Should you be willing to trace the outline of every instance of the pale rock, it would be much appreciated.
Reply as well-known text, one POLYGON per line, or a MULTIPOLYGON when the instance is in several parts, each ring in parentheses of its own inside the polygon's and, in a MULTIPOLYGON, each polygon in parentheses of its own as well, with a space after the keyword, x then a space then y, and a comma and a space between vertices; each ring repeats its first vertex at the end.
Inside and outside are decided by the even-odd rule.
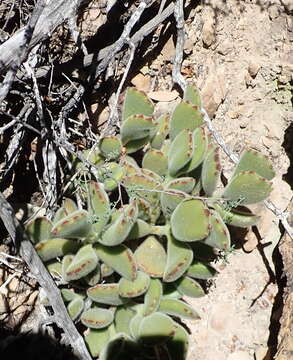
POLYGON ((202 33, 202 40, 204 44, 206 47, 210 47, 215 41, 216 39, 214 22, 213 18, 209 18, 204 24, 203 26, 202 33))
POLYGON ((138 90, 146 92, 149 91, 151 83, 151 79, 149 75, 143 75, 142 73, 138 73, 131 81, 131 82, 138 90))
POLYGON ((258 63, 252 62, 251 62, 248 67, 248 72, 252 78, 256 77, 256 76, 259 71, 261 67, 258 63))
POLYGON ((175 54, 175 47, 173 37, 170 37, 164 46, 161 52, 161 56, 162 54, 163 61, 170 61, 174 58, 175 54))
POLYGON ((235 311, 232 304, 230 303, 221 302, 213 306, 212 313, 210 319, 210 327, 215 331, 222 334, 223 335, 227 333, 227 331, 230 331, 232 326, 233 326, 233 317, 235 317, 236 316, 235 311))
POLYGON ((231 354, 227 357, 227 360, 253 360, 253 356, 252 358, 247 352, 241 351, 237 351, 231 354))
POLYGON ((194 44, 194 40, 190 38, 187 38, 184 45, 184 52, 188 55, 189 55, 193 52, 194 44))
POLYGON ((225 76, 224 69, 215 70, 217 69, 212 69, 202 89, 201 94, 204 106, 210 117, 212 118, 215 114, 219 106, 224 100, 226 96, 227 90, 225 80, 225 76))
POLYGON ((3 294, 0 293, 0 314, 6 313, 8 310, 8 306, 6 298, 3 294))
POLYGON ((259 346, 255 351, 254 357, 255 355, 255 360, 261 360, 265 359, 265 357, 268 351, 268 348, 265 346, 259 346))
POLYGON ((240 115, 239 112, 235 111, 229 111, 227 114, 227 116, 231 118, 231 119, 235 119, 239 118, 240 115))
POLYGON ((293 11, 293 4, 292 0, 282 0, 282 4, 290 14, 291 11, 293 11))
POLYGON ((269 16, 271 20, 273 20, 279 17, 280 13, 280 9, 279 6, 275 5, 273 5, 268 8, 268 10, 269 16))
POLYGON ((231 52, 233 48, 232 45, 231 41, 228 39, 224 40, 224 41, 220 43, 219 48, 217 50, 218 53, 222 55, 226 55, 231 52))
POLYGON ((243 248, 245 252, 250 252, 254 250, 257 246, 258 244, 258 240, 255 234, 252 230, 248 230, 250 231, 245 235, 245 243, 243 244, 243 248))

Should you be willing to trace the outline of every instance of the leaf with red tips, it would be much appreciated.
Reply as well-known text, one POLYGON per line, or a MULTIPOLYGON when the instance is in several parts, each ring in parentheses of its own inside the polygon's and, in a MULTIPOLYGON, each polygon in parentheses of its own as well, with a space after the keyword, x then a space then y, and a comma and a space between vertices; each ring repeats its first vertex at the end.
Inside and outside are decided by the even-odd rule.
POLYGON ((47 261, 67 254, 74 253, 75 253, 80 246, 80 245, 77 241, 68 239, 59 238, 55 238, 53 239, 45 240, 38 243, 37 243, 35 247, 39 255, 43 261, 47 261))
POLYGON ((201 240, 207 237, 209 233, 209 211, 202 200, 196 199, 186 199, 181 202, 175 209, 171 217, 171 228, 173 236, 178 240, 183 241, 194 241, 201 240))
POLYGON ((203 124, 203 115, 198 107, 190 103, 183 101, 177 105, 172 114, 170 124, 170 138, 173 139, 183 130, 189 129, 192 133, 195 129, 203 124))
POLYGON ((107 224, 111 214, 111 210, 110 203, 108 196, 102 184, 97 182, 91 181, 88 187, 88 209, 89 213, 93 218, 93 231, 97 238, 105 226, 107 224))
POLYGON ((88 289, 87 292, 88 297, 94 301, 99 303, 118 306, 118 305, 122 305, 124 302, 122 298, 120 297, 119 292, 119 285, 115 283, 106 283, 104 284, 99 284, 95 286, 88 289))
POLYGON ((164 271, 163 280, 165 282, 172 282, 178 279, 187 269, 190 265, 193 259, 193 252, 189 245, 183 242, 176 240, 171 234, 167 234, 167 261, 166 266, 164 271))
POLYGON ((138 210, 136 202, 131 202, 126 208, 122 210, 120 216, 111 224, 109 226, 98 241, 102 244, 108 246, 113 246, 117 245, 121 243, 126 239, 135 223, 137 219, 138 214, 138 210))
POLYGON ((183 129, 175 138, 172 142, 169 149, 168 158, 168 170, 170 175, 175 177, 182 168, 184 168, 187 163, 192 159, 193 147, 193 139, 192 132, 188 130, 183 129))
POLYGON ((59 237, 66 238, 81 238, 85 237, 90 233, 92 226, 89 219, 89 215, 87 211, 83 210, 79 210, 71 213, 67 216, 56 223, 51 230, 50 237, 61 238, 59 237))
POLYGON ((112 268, 118 273, 122 276, 129 280, 134 280, 137 275, 137 268, 135 259, 133 254, 131 250, 122 244, 111 247, 102 245, 97 243, 94 246, 96 252, 99 258, 105 263, 112 268))
POLYGON ((114 314, 112 311, 105 309, 92 308, 83 312, 81 316, 81 322, 86 326, 93 329, 99 329, 104 328, 108 326, 113 322, 114 318, 114 314))
POLYGON ((274 179, 275 172, 271 163, 268 157, 264 155, 257 151, 251 149, 249 150, 244 150, 241 154, 239 161, 233 173, 232 178, 236 175, 243 171, 255 171, 259 176, 263 177, 268 180, 274 179))
POLYGON ((122 123, 121 130, 120 129, 122 143, 125 145, 129 142, 131 141, 143 139, 149 136, 151 131, 155 126, 151 117, 147 117, 143 115, 134 115, 129 117, 122 123))
POLYGON ((228 229, 226 225, 219 214, 215 211, 211 210, 210 219, 210 226, 211 228, 209 236, 204 240, 204 243, 208 245, 222 250, 226 250, 230 248, 230 234, 228 229))
POLYGON ((202 186, 207 196, 212 196, 217 186, 218 181, 220 177, 221 167, 219 155, 219 147, 214 147, 214 146, 210 144, 209 146, 207 155, 203 162, 202 169, 201 178, 202 186))
POLYGON ((152 116, 154 110, 154 106, 150 99, 149 99, 145 93, 134 88, 128 88, 126 92, 125 99, 123 105, 122 116, 122 120, 123 122, 131 116, 133 115, 142 114, 146 116, 152 116))
POLYGON ((237 200, 241 199, 241 204, 252 204, 257 203, 264 200, 268 197, 272 190, 272 186, 271 182, 260 176, 256 172, 250 171, 241 171, 231 179, 225 188, 222 197, 228 200, 237 200))
POLYGON ((93 271, 96 267, 98 263, 98 258, 95 251, 93 249, 91 244, 88 244, 79 249, 72 261, 66 269, 65 276, 66 281, 77 280, 87 275, 93 271))

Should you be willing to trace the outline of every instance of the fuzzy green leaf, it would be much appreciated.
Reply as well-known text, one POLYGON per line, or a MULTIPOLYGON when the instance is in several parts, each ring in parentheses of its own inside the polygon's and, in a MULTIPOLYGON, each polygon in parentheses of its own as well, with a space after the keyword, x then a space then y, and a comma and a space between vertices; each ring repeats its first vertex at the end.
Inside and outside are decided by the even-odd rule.
POLYGON ((134 88, 128 88, 126 92, 125 99, 123 105, 122 116, 122 120, 123 122, 129 117, 133 115, 140 114, 142 114, 146 116, 152 116, 154 109, 154 107, 150 99, 143 92, 138 90, 134 88))
POLYGON ((232 176, 233 177, 243 171, 254 171, 260 176, 268 180, 274 179, 275 172, 271 163, 268 157, 254 150, 244 150, 241 155, 238 164, 235 169, 232 176))
POLYGON ((194 131, 195 129, 203 124, 203 116, 198 108, 199 107, 186 102, 180 102, 176 107, 173 112, 170 123, 170 136, 173 140, 183 129, 186 130, 194 131))
POLYGON ((237 200, 242 199, 241 204, 252 204, 257 203, 264 200, 268 197, 272 190, 272 186, 271 182, 260 176, 256 172, 250 171, 241 171, 230 180, 228 184, 225 188, 222 196, 226 199, 231 200, 237 200))
POLYGON ((173 213, 171 217, 171 226, 172 232, 174 236, 177 240, 184 241, 195 241, 203 239, 207 237, 209 233, 209 211, 205 205, 203 201, 196 199, 188 199, 181 202, 176 208, 173 213))
POLYGON ((98 303, 99 303, 118 306, 124 303, 124 300, 120 297, 119 292, 119 285, 115 283, 106 283, 104 284, 99 284, 88 289, 87 292, 88 297, 94 301, 98 303))
POLYGON ((81 316, 81 320, 82 324, 90 328, 95 329, 99 329, 104 328, 108 326, 112 323, 114 319, 114 315, 112 311, 106 309, 92 308, 83 312, 81 316))
POLYGON ((93 271, 97 266, 98 262, 98 258, 91 244, 88 244, 79 249, 72 261, 68 266, 66 270, 66 281, 70 281, 79 279, 87 275, 93 271))
POLYGON ((172 142, 169 149, 168 158, 168 171, 171 176, 176 176, 179 171, 192 159, 193 147, 193 139, 192 132, 188 130, 183 129, 175 138, 172 142))
POLYGON ((160 280, 158 279, 151 279, 149 287, 145 295, 144 300, 144 308, 143 315, 145 316, 149 315, 157 310, 159 306, 162 295, 162 284, 160 280))
POLYGON ((45 240, 40 242, 35 245, 36 250, 41 259, 46 262, 46 261, 60 257, 67 254, 74 253, 77 251, 80 246, 80 244, 74 240, 65 239, 61 238, 55 238, 53 239, 45 240))
POLYGON ((195 297, 193 298, 201 297, 205 295, 204 291, 198 282, 197 283, 194 279, 187 277, 189 276, 185 276, 180 278, 180 279, 176 281, 176 287, 179 292, 183 295, 190 297, 195 297))
POLYGON ((174 316, 178 316, 179 318, 192 319, 200 319, 200 317, 196 311, 190 306, 184 302, 180 300, 166 298, 162 298, 160 303, 159 310, 160 312, 168 314, 174 316))
POLYGON ((130 249, 123 245, 119 245, 112 247, 105 246, 100 244, 95 244, 94 247, 96 251, 99 258, 105 263, 112 268, 118 273, 125 278, 129 280, 134 280, 137 275, 137 269, 136 264, 133 253, 130 249))
POLYGON ((119 282, 119 295, 123 297, 130 298, 139 296, 143 294, 147 291, 148 288, 150 283, 150 279, 149 275, 141 271, 139 271, 138 270, 136 279, 131 281, 124 278, 121 278, 119 282))
POLYGON ((51 237, 58 238, 81 238, 85 237, 90 233, 92 226, 90 221, 88 212, 84 210, 78 210, 71 213, 67 216, 55 224, 54 225, 51 231, 51 237))
POLYGON ((204 189, 206 195, 210 197, 212 196, 215 190, 220 177, 221 168, 219 154, 219 149, 220 148, 209 145, 208 152, 203 162, 202 169, 201 180, 203 189, 204 189))
POLYGON ((163 278, 164 282, 171 282, 177 280, 187 269, 190 265, 193 259, 193 252, 189 245, 182 242, 176 240, 171 234, 167 234, 167 261, 164 272, 163 278))
POLYGON ((45 217, 38 217, 25 226, 25 230, 29 238, 33 243, 37 243, 41 241, 46 240, 50 237, 50 233, 52 228, 52 223, 45 217))
POLYGON ((148 236, 140 245, 136 250, 134 254, 139 268, 149 275, 153 277, 162 277, 163 275, 167 257, 165 250, 161 243, 153 236, 148 236))
POLYGON ((228 229, 221 217, 216 211, 211 210, 210 221, 210 228, 211 228, 209 236, 204 240, 204 243, 213 247, 218 248, 224 250, 228 249, 230 246, 230 234, 228 229))

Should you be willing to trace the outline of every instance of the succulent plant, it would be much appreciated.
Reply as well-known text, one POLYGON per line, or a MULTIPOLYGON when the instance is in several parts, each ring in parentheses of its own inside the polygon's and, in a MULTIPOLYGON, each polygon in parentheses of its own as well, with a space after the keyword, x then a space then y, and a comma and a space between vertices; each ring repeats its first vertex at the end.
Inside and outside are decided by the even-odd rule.
POLYGON ((218 275, 210 261, 211 255, 216 256, 218 252, 230 250, 231 242, 228 225, 246 227, 255 225, 260 218, 244 206, 262 201, 271 193, 274 172, 268 158, 253 150, 243 150, 239 162, 225 187, 220 182, 221 166, 219 150, 204 124, 199 93, 194 86, 188 85, 182 102, 177 104, 172 114, 163 114, 156 120, 154 116, 154 106, 145 94, 133 88, 127 89, 122 111, 122 120, 120 134, 102 138, 94 149, 84 151, 84 157, 97 169, 95 174, 99 181, 92 180, 90 169, 74 158, 72 170, 80 169, 85 178, 80 198, 87 204, 86 210, 79 208, 71 198, 65 199, 52 220, 42 217, 38 218, 27 225, 26 230, 37 251, 51 273, 61 278, 61 292, 71 318, 87 327, 84 337, 92 356, 108 360, 117 355, 136 358, 162 344, 168 349, 172 359, 185 359, 188 347, 188 335, 184 328, 176 322, 176 317, 197 320, 201 316, 184 300, 184 296, 193 297, 205 296, 201 282, 218 275))

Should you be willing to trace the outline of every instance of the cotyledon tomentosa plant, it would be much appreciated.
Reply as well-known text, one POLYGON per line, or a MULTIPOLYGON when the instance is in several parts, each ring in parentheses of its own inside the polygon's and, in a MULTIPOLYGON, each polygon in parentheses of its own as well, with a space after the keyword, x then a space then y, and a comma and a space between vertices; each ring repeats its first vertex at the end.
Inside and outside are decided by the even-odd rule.
MULTIPOLYGON (((230 248, 230 235, 226 224, 242 227, 248 227, 256 224, 259 218, 242 205, 241 210, 230 204, 248 205, 259 202, 268 197, 272 188, 270 180, 275 176, 268 158, 253 150, 243 150, 240 160, 226 186, 222 188, 218 185, 221 169, 219 150, 205 126, 200 108, 200 97, 195 87, 188 86, 184 95, 184 100, 177 105, 171 115, 163 114, 158 119, 153 118, 154 106, 146 95, 132 88, 127 90, 123 107, 121 130, 118 136, 103 137, 94 151, 85 150, 84 156, 97 167, 98 182, 89 180, 87 184, 87 210, 78 208, 73 200, 66 198, 52 221, 44 217, 37 218, 25 227, 39 254, 52 274, 58 274, 62 281, 61 292, 72 320, 82 323, 88 329, 84 331, 85 340, 93 357, 101 359, 143 358, 159 345, 167 349, 170 357, 177 360, 185 359, 188 347, 188 334, 175 318, 199 319, 198 313, 182 300, 183 296, 197 297, 205 295, 200 282, 215 276, 217 271, 204 259, 214 249, 226 250, 230 248), (114 207, 110 202, 109 196, 115 192, 120 195, 114 207)), ((75 161, 75 168, 87 173, 82 164, 75 161)))

